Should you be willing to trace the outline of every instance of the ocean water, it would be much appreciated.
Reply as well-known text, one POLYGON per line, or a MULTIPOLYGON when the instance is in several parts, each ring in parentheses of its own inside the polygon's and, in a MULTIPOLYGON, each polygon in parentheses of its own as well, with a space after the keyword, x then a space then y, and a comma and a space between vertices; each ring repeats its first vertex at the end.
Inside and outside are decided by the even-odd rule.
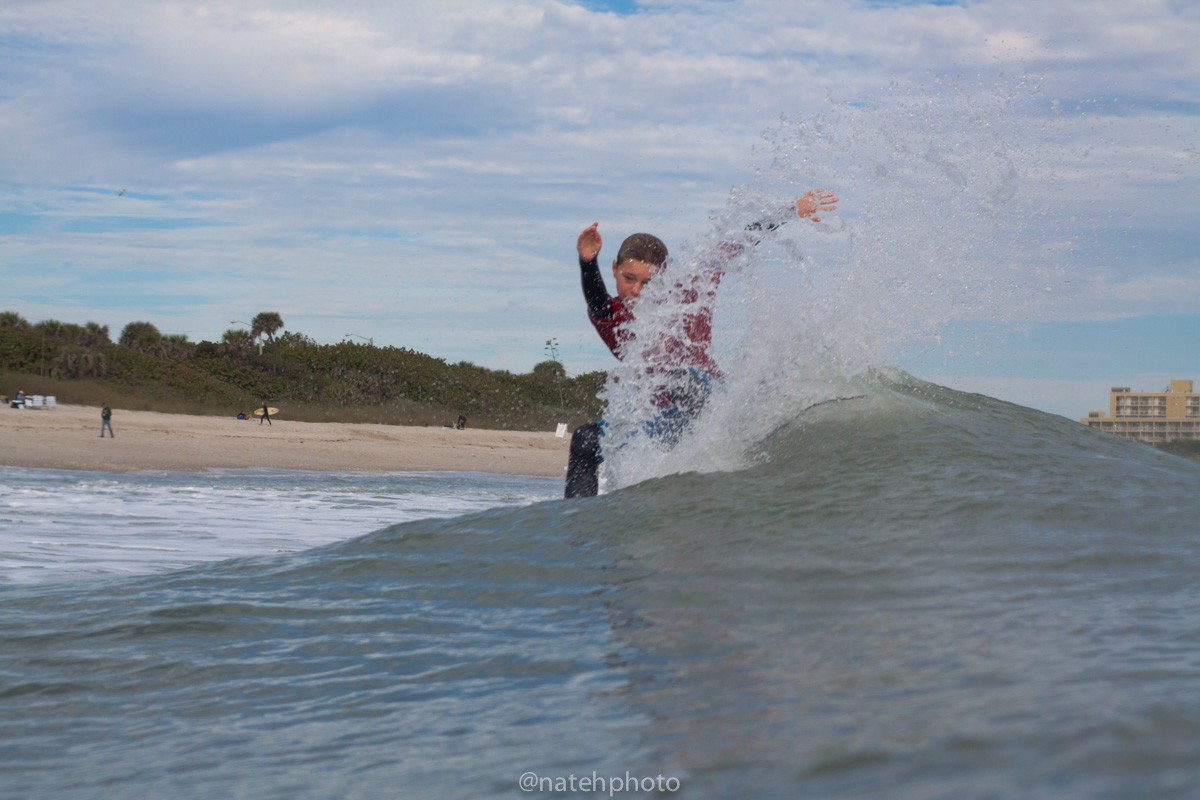
MULTIPOLYGON (((370 476, 241 473, 110 475, 7 470, 0 473, 0 798, 191 797, 298 798, 660 797, 719 798, 1192 798, 1200 793, 1200 465, 1093 431, 1071 420, 918 381, 891 367, 903 347, 933 344, 954 320, 1036 320, 1041 297, 1051 301, 1074 266, 1049 204, 1065 162, 1050 143, 1026 148, 1030 132, 1063 142, 1022 82, 987 93, 940 83, 846 104, 767 132, 754 180, 735 189, 710 228, 677 247, 670 274, 686 281, 726 254, 713 343, 725 376, 681 443, 669 452, 645 436, 608 441, 602 496, 564 502, 559 481, 474 475, 370 476), (787 206, 798 190, 833 187, 844 205, 826 221, 746 234, 746 225, 787 206)), ((614 432, 648 413, 641 353, 632 353, 604 390, 614 432)), ((661 342, 681 316, 670 309, 672 281, 660 280, 640 302, 667 300, 664 314, 638 313, 639 342, 661 342)))
POLYGON ((483 509, 524 504, 557 496, 558 486, 535 478, 467 473, 434 473, 374 474, 272 470, 214 470, 192 473, 148 472, 118 474, 0 467, 0 583, 25 583, 100 575, 139 574, 240 556, 297 551, 361 535, 365 531, 410 520, 448 517, 483 509))
POLYGON ((184 526, 159 537, 178 545, 212 524, 232 543, 281 519, 256 553, 215 561, 216 541, 155 562, 99 556, 104 568, 55 567, 73 556, 31 550, 7 563, 0 598, 0 797, 499 797, 607 794, 615 796, 945 798, 1192 797, 1200 790, 1200 541, 1200 466, 1036 411, 895 376, 876 380, 866 398, 816 407, 782 426, 746 454, 746 468, 658 476, 582 502, 557 500, 558 482, 473 475, 417 476, 419 503, 444 511, 492 497, 496 508, 381 525, 378 517, 407 516, 405 476, 332 476, 329 488, 296 474, 103 476, 24 471, 4 499, 42 493, 36 526, 68 528, 78 486, 92 499, 127 481, 127 494, 202 496, 150 520, 138 502, 86 514, 73 536, 105 543, 145 542, 154 526, 184 526), (219 500, 265 481, 274 488, 256 496, 254 511, 219 500), (51 573, 37 581, 11 580, 38 558, 51 573), (551 791, 572 777, 604 779, 585 791, 551 791), (296 512, 301 499, 313 493, 339 508, 296 512))

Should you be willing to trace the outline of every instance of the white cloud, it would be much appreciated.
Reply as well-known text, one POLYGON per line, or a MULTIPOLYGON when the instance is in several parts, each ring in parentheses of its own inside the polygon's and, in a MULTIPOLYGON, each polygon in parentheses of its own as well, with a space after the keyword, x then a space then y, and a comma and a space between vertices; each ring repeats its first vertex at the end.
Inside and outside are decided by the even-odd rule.
MULTIPOLYGON (((214 227, 73 233, 20 230, 7 238, 0 270, 20 310, 42 309, 62 270, 95 271, 155 270, 154 291, 169 297, 183 274, 210 299, 207 306, 157 309, 212 327, 202 320, 246 294, 288 302, 285 318, 309 319, 319 340, 344 333, 321 318, 370 312, 382 321, 376 340, 406 344, 417 328, 384 320, 391 297, 443 295, 448 300, 420 318, 420 330, 471 359, 472 337, 488 339, 497 366, 532 366, 544 338, 494 300, 497 292, 521 298, 534 286, 548 287, 536 313, 562 305, 553 332, 595 367, 609 358, 582 319, 570 245, 579 227, 597 218, 612 236, 650 227, 675 242, 704 230, 706 216, 738 182, 772 183, 770 158, 781 142, 760 143, 757 179, 752 148, 782 113, 797 119, 859 112, 825 100, 905 100, 904 81, 923 83, 943 122, 961 113, 960 133, 989 115, 1005 129, 995 138, 1022 172, 1026 205, 1041 204, 1038 257, 1066 271, 1074 288, 1028 314, 1051 318, 1096 318, 1194 308, 1197 269, 1185 241, 1198 227, 1195 206, 1200 13, 1193 4, 1017 0, 953 5, 822 2, 656 3, 631 16, 595 12, 562 1, 389 3, 78 1, 0 5, 4 68, 0 66, 0 173, 7 185, 0 211, 26 218, 191 219, 214 227), (996 98, 976 95, 1003 70, 1014 98, 1006 119, 996 98), (78 186, 131 190, 125 198, 73 191, 78 186), (257 276, 287 271, 282 287, 257 276), (1020 87, 1024 71, 1040 89, 1020 87), (35 265, 56 266, 38 279, 35 265)), ((919 231, 879 245, 878 253, 920 243, 919 231)), ((871 197, 846 197, 847 219, 871 205, 871 197)), ((813 152, 834 153, 839 142, 825 142, 813 152)), ((88 311, 103 322, 104 305, 88 311)))

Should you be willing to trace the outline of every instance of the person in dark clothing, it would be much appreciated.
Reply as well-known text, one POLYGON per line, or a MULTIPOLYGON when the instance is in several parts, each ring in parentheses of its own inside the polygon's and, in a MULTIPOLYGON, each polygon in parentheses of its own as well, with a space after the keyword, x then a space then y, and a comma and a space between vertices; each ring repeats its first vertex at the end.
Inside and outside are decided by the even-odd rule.
POLYGON ((570 445, 564 497, 568 499, 580 497, 595 497, 598 493, 598 471, 603 458, 600 452, 600 439, 603 434, 603 420, 582 425, 573 432, 570 445))
POLYGON ((262 413, 260 421, 260 427, 265 420, 269 426, 272 426, 270 419, 269 409, 266 401, 264 399, 262 406, 262 413))
MULTIPOLYGON (((589 318, 600 337, 619 360, 623 360, 635 342, 630 327, 634 319, 633 309, 645 286, 665 268, 669 255, 666 245, 657 237, 646 233, 633 234, 623 242, 613 263, 617 294, 609 296, 599 269, 598 256, 601 242, 597 223, 580 234, 578 246, 582 282, 589 318)), ((682 318, 678 331, 681 336, 667 336, 655 343, 658 365, 651 371, 656 381, 662 380, 651 402, 659 412, 643 426, 647 433, 673 446, 682 435, 684 429, 703 404, 703 398, 698 396, 682 405, 678 402, 688 391, 719 372, 709 353, 711 338, 711 306, 698 304, 682 318)), ((602 420, 581 426, 572 434, 565 491, 566 498, 595 496, 598 492, 598 468, 603 461, 601 443, 606 423, 602 420)), ((697 303, 702 292, 693 288, 683 293, 684 303, 697 303)), ((716 285, 713 279, 713 288, 703 293, 710 298, 716 285)))
POLYGON ((102 424, 100 438, 103 438, 106 427, 111 438, 115 438, 111 424, 111 409, 106 402, 102 402, 102 412, 101 410, 102 424))
MULTIPOLYGON (((690 421, 699 414, 711 390, 712 383, 722 375, 711 355, 712 302, 723 273, 722 262, 716 258, 690 286, 677 285, 683 307, 679 325, 661 340, 648 344, 655 352, 653 378, 663 380, 651 401, 659 411, 644 427, 649 435, 661 438, 671 447, 678 442, 690 421)), ((580 233, 577 244, 582 286, 590 321, 611 352, 621 361, 635 344, 631 327, 636 301, 647 284, 663 272, 669 259, 667 247, 658 237, 644 233, 633 234, 622 243, 612 267, 617 289, 616 297, 609 295, 600 272, 598 258, 602 243, 596 222, 580 233)), ((598 492, 598 469, 603 460, 601 444, 605 429, 604 420, 579 426, 572 435, 564 497, 569 498, 595 496, 598 492)), ((836 210, 838 199, 825 189, 815 189, 795 201, 793 207, 798 218, 820 222, 818 214, 836 210)), ((790 213, 776 222, 754 223, 747 230, 775 229, 790 217, 790 213)))

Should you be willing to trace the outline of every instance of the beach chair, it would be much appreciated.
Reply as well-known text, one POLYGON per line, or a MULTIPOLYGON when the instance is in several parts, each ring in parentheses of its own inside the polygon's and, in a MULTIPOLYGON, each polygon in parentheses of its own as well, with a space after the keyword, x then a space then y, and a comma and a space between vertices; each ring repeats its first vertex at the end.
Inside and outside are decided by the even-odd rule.
POLYGON ((45 406, 51 409, 56 408, 56 396, 46 396, 45 401, 45 406))
POLYGON ((29 407, 34 408, 43 408, 44 396, 40 395, 32 395, 29 403, 29 407))

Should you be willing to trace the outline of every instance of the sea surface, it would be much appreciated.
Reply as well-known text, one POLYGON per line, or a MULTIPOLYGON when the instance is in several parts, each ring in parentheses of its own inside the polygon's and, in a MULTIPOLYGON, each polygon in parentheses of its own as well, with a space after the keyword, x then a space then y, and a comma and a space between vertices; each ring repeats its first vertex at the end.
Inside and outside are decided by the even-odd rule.
POLYGON ((765 437, 738 468, 661 475, 588 500, 562 501, 558 481, 467 474, 367 475, 249 472, 129 475, 4 469, 0 501, 4 548, 0 595, 0 798, 447 798, 573 796, 728 798, 1190 798, 1200 794, 1200 465, 1040 412, 911 380, 877 384, 865 398, 811 408, 765 437))

